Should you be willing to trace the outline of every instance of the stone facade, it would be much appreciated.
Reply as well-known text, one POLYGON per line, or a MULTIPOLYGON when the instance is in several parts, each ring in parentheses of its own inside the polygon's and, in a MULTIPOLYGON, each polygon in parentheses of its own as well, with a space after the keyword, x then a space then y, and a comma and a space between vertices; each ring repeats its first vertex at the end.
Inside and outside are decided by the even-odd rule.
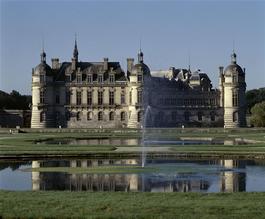
POLYGON ((41 57, 41 63, 32 70, 32 111, 31 128, 63 127, 72 128, 139 128, 144 126, 155 127, 210 126, 216 126, 237 127, 245 125, 245 102, 244 98, 245 86, 245 74, 237 64, 233 63, 225 69, 225 73, 220 67, 219 89, 213 89, 211 82, 207 75, 199 70, 192 72, 188 69, 179 69, 171 68, 166 71, 150 72, 149 68, 144 62, 142 50, 138 54, 138 60, 136 64, 132 58, 127 58, 127 73, 123 70, 118 62, 109 62, 108 58, 104 58, 102 62, 82 62, 78 60, 78 54, 77 43, 75 43, 72 61, 60 63, 58 58, 53 58, 51 68, 46 62, 46 54, 42 50, 41 57), (238 81, 229 82, 232 80, 231 65, 237 65, 238 81), (234 97, 231 91, 237 89, 238 105, 231 105, 234 97), (237 119, 230 118, 237 113, 237 119))

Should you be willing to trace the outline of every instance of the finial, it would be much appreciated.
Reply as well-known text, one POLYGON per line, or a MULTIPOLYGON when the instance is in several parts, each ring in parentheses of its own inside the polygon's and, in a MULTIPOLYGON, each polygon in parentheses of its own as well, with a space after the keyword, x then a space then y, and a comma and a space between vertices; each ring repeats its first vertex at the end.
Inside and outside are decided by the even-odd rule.
POLYGON ((188 69, 190 72, 190 52, 189 50, 188 57, 188 69))
POLYGON ((235 40, 233 40, 233 53, 235 53, 235 40))
POLYGON ((42 43, 41 56, 41 62, 44 63, 46 62, 46 54, 44 50, 44 40, 42 36, 42 43))

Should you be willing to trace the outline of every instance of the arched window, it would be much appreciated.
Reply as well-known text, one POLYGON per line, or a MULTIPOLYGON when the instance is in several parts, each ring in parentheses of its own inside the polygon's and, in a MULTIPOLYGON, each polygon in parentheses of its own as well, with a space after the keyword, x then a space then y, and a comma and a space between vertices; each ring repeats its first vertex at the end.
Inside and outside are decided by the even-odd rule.
POLYGON ((79 121, 81 120, 81 112, 77 112, 76 116, 76 120, 79 121))
POLYGON ((190 112, 186 111, 184 114, 184 117, 185 121, 190 121, 190 112))
POLYGON ((92 120, 93 115, 92 112, 88 112, 87 115, 87 120, 92 120))
POLYGON ((112 110, 109 114, 109 120, 112 121, 114 120, 114 112, 112 110))
POLYGON ((103 112, 101 110, 98 114, 98 121, 102 121, 103 119, 103 112))
POLYGON ((237 122, 238 120, 238 112, 233 112, 233 122, 237 122))
POLYGON ((124 121, 126 118, 126 113, 125 112, 121 112, 121 121, 124 121))
POLYGON ((46 113, 45 112, 41 112, 40 115, 40 122, 44 122, 46 118, 46 113))
POLYGON ((202 121, 202 112, 198 112, 198 121, 202 121))

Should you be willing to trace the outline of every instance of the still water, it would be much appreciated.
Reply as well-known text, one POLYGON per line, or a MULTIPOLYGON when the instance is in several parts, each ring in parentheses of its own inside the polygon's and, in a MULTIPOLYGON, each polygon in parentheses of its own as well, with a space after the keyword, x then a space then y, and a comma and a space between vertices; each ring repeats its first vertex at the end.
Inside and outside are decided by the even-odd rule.
POLYGON ((147 160, 147 167, 157 168, 159 171, 139 173, 95 174, 85 173, 80 174, 74 173, 44 172, 26 172, 24 169, 38 167, 66 167, 79 168, 77 167, 90 168, 100 166, 138 166, 142 163, 140 159, 125 159, 121 160, 113 159, 78 159, 76 160, 45 160, 18 162, 0 162, 0 189, 9 190, 58 190, 81 191, 120 191, 127 192, 131 191, 154 192, 214 192, 265 191, 265 161, 243 160, 187 160, 161 159, 147 160))
MULTIPOLYGON (((80 139, 70 138, 68 139, 54 139, 38 141, 37 140, 36 144, 55 144, 59 145, 63 144, 72 145, 97 145, 128 146, 139 145, 142 143, 142 139, 136 138, 127 139, 119 138, 100 138, 80 139)), ((242 140, 224 140, 220 139, 204 140, 197 140, 199 139, 194 140, 190 139, 184 140, 172 138, 164 139, 163 140, 159 139, 151 138, 153 139, 145 139, 144 141, 145 145, 173 145, 171 146, 178 145, 214 145, 239 145, 246 144, 246 142, 242 140)))

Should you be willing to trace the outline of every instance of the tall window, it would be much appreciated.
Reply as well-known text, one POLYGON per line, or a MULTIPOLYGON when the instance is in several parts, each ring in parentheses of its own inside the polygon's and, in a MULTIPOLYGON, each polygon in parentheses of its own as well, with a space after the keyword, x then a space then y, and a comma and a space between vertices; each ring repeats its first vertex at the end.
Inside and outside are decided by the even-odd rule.
POLYGON ((121 104, 125 104, 125 92, 123 90, 121 93, 121 104))
POLYGON ((77 91, 76 96, 76 103, 77 105, 81 105, 81 91, 77 91))
POLYGON ((232 103, 233 107, 237 107, 238 105, 238 94, 237 90, 233 90, 232 97, 232 103))
POLYGON ((132 91, 130 91, 129 96, 129 104, 132 104, 132 91))
POLYGON ((103 103, 103 91, 98 91, 98 105, 102 105, 103 103))
POLYGON ((92 120, 92 112, 88 112, 87 115, 87 120, 92 120))
POLYGON ((40 76, 40 83, 44 83, 45 81, 45 76, 46 75, 42 74, 40 76))
POLYGON ((114 105, 114 91, 110 91, 109 94, 109 105, 114 105))
POLYGON ((202 121, 202 112, 198 112, 198 121, 202 121))
POLYGON ((93 80, 92 75, 93 74, 89 74, 88 73, 87 78, 88 83, 92 83, 93 82, 92 78, 93 80))
POLYGON ((124 121, 126 118, 126 113, 125 112, 121 112, 121 121, 124 121))
POLYGON ((72 92, 68 91, 66 93, 66 104, 69 105, 70 103, 70 97, 71 93, 72 92))
POLYGON ((99 75, 98 76, 98 81, 99 83, 103 83, 103 75, 101 74, 99 75))
POLYGON ((92 91, 88 91, 87 94, 87 105, 92 105, 92 91))
POLYGON ((76 117, 77 121, 80 121, 81 119, 81 112, 77 112, 76 117))
POLYGON ((238 112, 233 112, 233 122, 237 122, 238 120, 238 112))
POLYGON ((81 78, 81 74, 77 74, 77 83, 81 83, 82 82, 81 78))
POLYGON ((45 112, 41 112, 40 115, 40 122, 41 122, 45 121, 46 117, 46 113, 45 112))
POLYGON ((185 121, 189 121, 190 119, 190 114, 187 110, 184 114, 184 117, 185 121))
POLYGON ((60 104, 60 95, 58 94, 56 94, 56 101, 55 99, 56 104, 60 104))
POLYGON ((171 118, 173 122, 175 122, 177 118, 177 114, 174 110, 172 113, 171 111, 171 118))
POLYGON ((215 113, 213 112, 211 112, 210 117, 211 121, 215 121, 215 113))
POLYGON ((142 103, 142 92, 143 91, 139 90, 137 92, 137 103, 140 104, 142 103))
POLYGON ((103 112, 101 110, 98 114, 98 121, 102 121, 103 119, 103 112))
POLYGON ((238 81, 238 75, 237 74, 233 74, 232 77, 232 81, 233 83, 237 83, 238 81))
POLYGON ((138 74, 137 77, 137 82, 141 83, 142 81, 142 74, 138 74))
POLYGON ((140 110, 137 115, 137 121, 140 122, 142 121, 142 112, 140 110))
POLYGON ((66 75, 66 82, 71 82, 71 75, 66 75))
POLYGON ((114 75, 112 74, 110 74, 109 78, 109 82, 112 83, 114 83, 114 75))
POLYGON ((40 90, 40 102, 42 105, 45 101, 44 94, 44 90, 40 90))
POLYGON ((109 120, 112 121, 114 120, 114 112, 112 110, 109 114, 109 120))

